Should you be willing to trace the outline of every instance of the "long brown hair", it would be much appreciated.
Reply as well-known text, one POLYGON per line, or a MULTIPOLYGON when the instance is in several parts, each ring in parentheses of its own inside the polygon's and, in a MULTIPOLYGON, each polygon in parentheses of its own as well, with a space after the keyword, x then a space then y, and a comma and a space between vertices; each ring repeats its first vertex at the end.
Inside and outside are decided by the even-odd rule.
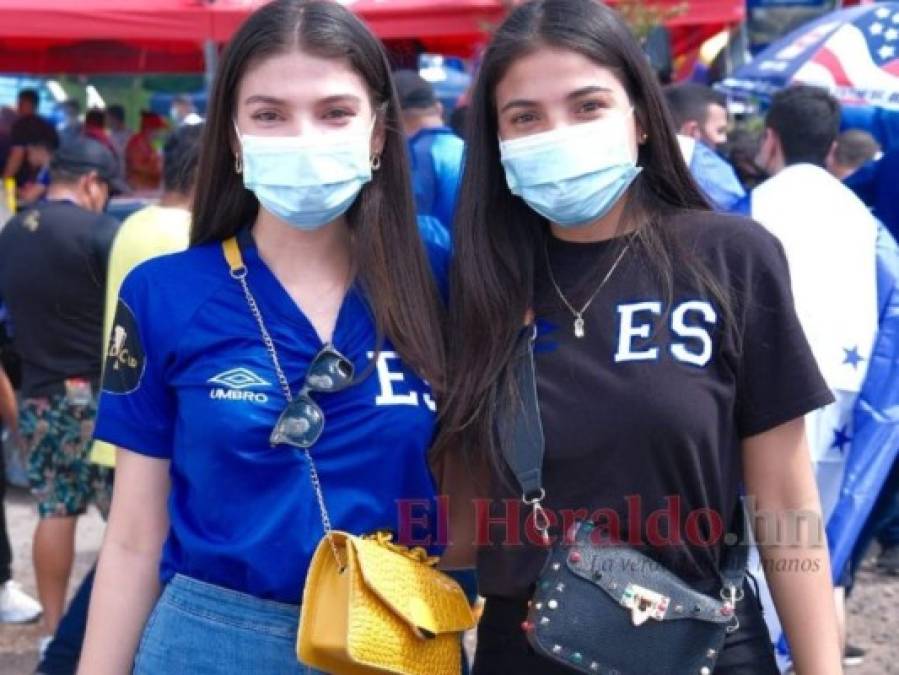
POLYGON ((711 292, 728 315, 729 300, 713 278, 684 249, 663 224, 672 214, 692 209, 709 209, 683 160, 659 84, 643 52, 617 13, 595 0, 535 0, 518 7, 498 29, 486 51, 468 111, 468 150, 456 219, 450 296, 447 395, 442 402, 442 430, 434 450, 435 461, 458 449, 498 461, 496 423, 504 415, 516 391, 509 366, 519 332, 532 302, 536 259, 547 235, 547 222, 507 189, 497 143, 498 126, 494 95, 496 86, 514 61, 544 46, 574 51, 611 70, 623 84, 648 139, 639 148, 638 162, 643 170, 628 191, 620 230, 636 228, 630 250, 648 261, 662 288, 670 299, 676 278, 683 273, 696 278, 711 292))
POLYGON ((191 235, 192 245, 224 240, 255 220, 260 205, 253 193, 245 189, 241 177, 235 172, 232 148, 236 146, 233 124, 236 113, 236 93, 243 75, 251 64, 294 49, 321 57, 346 60, 364 79, 374 108, 385 127, 385 141, 380 166, 346 214, 352 235, 357 273, 372 310, 379 340, 386 335, 406 363, 438 389, 443 379, 442 311, 440 298, 417 227, 404 140, 400 127, 399 108, 384 48, 359 19, 338 3, 319 0, 274 0, 251 15, 229 43, 213 87, 198 174, 191 235))

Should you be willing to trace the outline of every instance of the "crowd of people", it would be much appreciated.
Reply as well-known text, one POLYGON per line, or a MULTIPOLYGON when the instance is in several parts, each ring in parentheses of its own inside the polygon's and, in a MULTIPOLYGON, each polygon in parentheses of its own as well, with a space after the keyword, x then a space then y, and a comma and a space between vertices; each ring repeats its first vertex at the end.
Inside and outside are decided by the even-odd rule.
POLYGON ((86 110, 82 119, 80 103, 75 99, 66 100, 59 104, 63 119, 56 126, 38 114, 40 98, 37 90, 25 89, 19 92, 16 110, 4 108, 0 117, 0 163, 4 179, 14 179, 18 206, 25 207, 37 203, 45 194, 50 179, 49 168, 52 157, 61 145, 79 138, 91 138, 104 146, 114 155, 121 184, 118 193, 158 193, 162 186, 162 143, 172 129, 201 122, 191 98, 185 95, 174 96, 170 120, 152 111, 141 111, 138 131, 133 131, 126 125, 126 109, 120 104, 86 110))
MULTIPOLYGON (((784 633, 796 673, 826 675, 864 657, 848 639, 843 605, 861 561, 877 538, 879 572, 899 576, 899 487, 894 467, 846 566, 832 572, 826 544, 814 539, 836 507, 862 400, 875 353, 899 362, 899 346, 884 329, 899 301, 899 149, 885 148, 862 129, 841 129, 840 104, 824 89, 798 85, 775 94, 762 120, 734 128, 724 97, 693 82, 662 86, 618 14, 593 0, 530 0, 514 10, 491 38, 467 101, 450 115, 417 71, 391 71, 382 45, 347 8, 321 0, 274 0, 248 18, 224 53, 204 121, 187 98, 176 98, 170 122, 147 111, 132 134, 120 105, 85 112, 70 100, 58 128, 39 117, 37 92, 22 90, 2 148, 4 177, 16 181, 17 213, 0 227, 0 417, 13 455, 24 457, 40 520, 32 542, 38 601, 11 580, 11 547, 0 517, 0 622, 42 622, 40 674, 342 673, 333 634, 320 649, 299 617, 314 551, 338 530, 361 535, 388 528, 436 553, 472 602, 484 598, 472 671, 476 675, 587 672, 682 672, 687 662, 704 674, 779 673, 774 644, 784 633), (611 544, 648 556, 673 596, 695 598, 696 610, 666 601, 660 612, 704 614, 707 605, 725 617, 717 643, 653 633, 651 649, 637 629, 590 614, 576 619, 605 640, 562 631, 566 582, 546 581, 547 544, 568 546, 568 527, 585 520, 602 541, 575 540, 569 566, 611 544), (93 504, 108 522, 100 559, 66 607, 77 519, 93 504), (762 514, 782 524, 799 513, 818 525, 786 542, 764 537, 762 514), (743 548, 723 535, 748 519, 757 551, 728 578, 721 571, 743 548), (149 204, 120 222, 106 213, 112 196, 147 195, 149 204), (526 407, 537 427, 536 468, 520 471, 528 439, 526 407), (425 509, 425 518, 411 518, 410 503, 425 509)), ((604 573, 594 569, 576 583, 599 586, 604 573)))

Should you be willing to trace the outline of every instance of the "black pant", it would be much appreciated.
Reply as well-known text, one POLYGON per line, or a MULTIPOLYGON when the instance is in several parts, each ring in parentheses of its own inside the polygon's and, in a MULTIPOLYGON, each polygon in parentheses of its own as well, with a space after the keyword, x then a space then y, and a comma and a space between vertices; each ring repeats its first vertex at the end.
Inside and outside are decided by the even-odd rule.
MULTIPOLYGON (((11 569, 12 561, 12 554, 7 527, 5 511, 5 502, 6 480, 5 457, 1 446, 0 449, 0 585, 12 579, 11 569)), ((2 434, 2 425, 0 425, 0 434, 2 434)))
MULTIPOLYGON (((527 614, 527 601, 488 597, 483 616, 478 627, 477 649, 472 675, 569 675, 575 671, 539 655, 531 647, 521 626, 527 614)), ((727 636, 724 649, 716 665, 713 675, 779 675, 769 635, 755 594, 748 583, 744 585, 745 597, 737 606, 740 629, 727 636)), ((681 675, 673 667, 670 675, 681 675)))

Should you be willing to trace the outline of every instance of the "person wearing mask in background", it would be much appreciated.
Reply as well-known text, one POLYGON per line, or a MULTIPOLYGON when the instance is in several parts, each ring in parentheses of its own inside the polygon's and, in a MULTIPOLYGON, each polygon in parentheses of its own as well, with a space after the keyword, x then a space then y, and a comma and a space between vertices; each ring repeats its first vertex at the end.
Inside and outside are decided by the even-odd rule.
POLYGON ((133 191, 155 191, 160 188, 162 173, 162 157, 156 146, 157 139, 167 128, 165 121, 157 114, 150 111, 142 111, 140 131, 132 136, 126 147, 125 157, 127 182, 133 191))
MULTIPOLYGON (((829 518, 839 496, 846 453, 851 451, 853 411, 871 359, 878 326, 876 259, 877 221, 853 192, 824 168, 837 138, 840 116, 840 104, 824 89, 803 85, 790 87, 775 94, 766 117, 764 137, 755 162, 771 176, 751 193, 751 215, 782 242, 789 264, 797 313, 821 371, 836 400, 833 404, 806 415, 806 425, 825 521, 829 518)), ((856 647, 846 647, 848 658, 857 658, 856 647)), ((843 608, 842 592, 837 590, 837 606, 843 608)))
POLYGON ((685 160, 695 180, 716 209, 725 212, 741 210, 746 194, 733 168, 716 150, 726 144, 728 123, 726 103, 723 97, 707 86, 694 83, 667 85, 663 91, 674 122, 678 141, 685 160))
POLYGON ((92 139, 79 138, 62 145, 51 162, 51 183, 45 200, 14 217, 0 233, 0 295, 15 327, 13 343, 23 362, 19 431, 29 454, 29 481, 37 502, 40 519, 34 536, 33 557, 39 597, 44 609, 44 633, 40 646, 48 644, 63 611, 74 552, 74 537, 77 518, 93 502, 104 512, 109 504, 108 471, 89 463, 89 452, 101 370, 100 354, 106 270, 109 251, 118 223, 103 213, 111 191, 120 189, 115 158, 107 148, 92 139))
POLYGON ((464 152, 464 143, 444 122, 442 105, 437 99, 432 85, 413 70, 399 70, 394 75, 402 112, 403 130, 407 138, 412 171, 413 191, 418 215, 436 219, 449 234, 452 230, 453 221, 464 152))
POLYGON ((17 199, 19 210, 35 203, 44 197, 50 182, 50 166, 53 154, 56 149, 53 139, 48 139, 29 144, 26 149, 26 158, 32 178, 25 184, 19 188, 17 199))
POLYGON ((62 115, 62 119, 57 127, 57 130, 60 138, 60 142, 71 140, 82 135, 83 127, 80 117, 81 106, 77 99, 69 99, 60 103, 59 107, 62 115))
POLYGON ((58 137, 52 125, 37 114, 39 102, 38 92, 32 89, 25 89, 20 91, 18 97, 17 120, 13 123, 10 133, 10 148, 3 172, 3 179, 14 177, 19 186, 25 184, 33 175, 26 160, 26 149, 28 145, 41 142, 58 144, 58 137))
POLYGON ((826 167, 829 172, 841 181, 845 181, 861 167, 869 162, 880 158, 882 154, 880 145, 870 133, 860 130, 848 130, 839 134, 831 151, 828 155, 826 167))
POLYGON ((231 673, 307 673, 312 669, 296 660, 298 608, 312 555, 326 526, 354 532, 399 528, 397 499, 435 501, 426 455, 436 429, 436 407, 427 383, 443 382, 441 279, 448 255, 423 244, 417 235, 406 149, 387 56, 381 43, 347 7, 329 0, 273 0, 252 13, 228 43, 213 86, 194 199, 190 249, 144 262, 122 284, 105 370, 96 438, 117 446, 113 507, 98 564, 80 672, 84 675, 231 673), (286 439, 272 432, 280 418, 299 435, 286 439), (321 410, 308 418, 307 394, 321 410))
MULTIPOLYGON (((620 560, 594 558, 603 543, 637 542, 651 569, 715 597, 729 594, 720 574, 727 552, 725 531, 742 512, 741 493, 754 497, 756 510, 785 528, 797 507, 819 524, 818 498, 809 462, 802 414, 832 401, 800 328, 791 299, 787 264, 778 240, 752 221, 711 212, 682 158, 656 76, 622 17, 596 0, 538 0, 520 4, 497 30, 484 55, 470 105, 466 162, 456 222, 448 324, 447 395, 440 400, 441 428, 432 459, 441 478, 455 477, 453 463, 484 469, 484 480, 444 480, 450 518, 477 497, 490 497, 483 519, 504 523, 472 537, 472 524, 451 520, 445 566, 477 562, 479 591, 488 599, 479 625, 474 674, 552 675, 573 672, 711 673, 712 666, 678 662, 672 647, 655 641, 655 626, 634 627, 628 614, 591 619, 585 607, 566 608, 568 594, 604 593, 634 582, 638 608, 660 601, 639 596, 642 575, 629 575, 620 560), (590 552, 579 557, 577 588, 557 587, 533 509, 521 505, 522 491, 506 463, 505 441, 523 436, 513 422, 527 398, 526 420, 539 419, 543 439, 542 486, 526 493, 526 503, 544 504, 559 557, 573 518, 598 521, 590 552), (679 504, 666 532, 685 532, 686 513, 713 513, 721 528, 711 541, 659 537, 652 511, 667 503, 679 504), (545 641, 534 632, 547 624, 571 629, 545 641), (473 562, 462 553, 475 540, 482 543, 473 562), (533 587, 541 576, 541 603, 533 587)), ((841 669, 826 547, 805 531, 785 545, 768 537, 763 549, 801 674, 836 675, 841 669), (800 572, 785 565, 795 557, 810 563, 800 572)), ((740 625, 711 656, 715 674, 777 674, 772 647, 749 581, 735 609, 740 625)), ((673 602, 668 619, 688 609, 673 602)), ((514 454, 539 454, 533 443, 514 454)))
POLYGON ((132 135, 132 131, 127 127, 125 117, 125 111, 123 106, 117 104, 113 104, 108 107, 106 111, 107 133, 110 140, 116 152, 120 165, 120 173, 122 176, 126 175, 125 166, 125 155, 127 144, 132 135))
MULTIPOLYGON (((186 125, 175 130, 166 141, 163 153, 163 193, 158 203, 147 207, 133 214, 123 222, 116 235, 110 253, 107 275, 103 354, 109 342, 121 284, 129 272, 143 261, 186 249, 188 245, 191 215, 190 210, 194 189, 203 125, 186 125)), ((93 569, 85 578, 66 611, 37 669, 38 675, 73 675, 80 657, 87 620, 89 602, 95 573, 93 569)), ((115 466, 115 447, 102 441, 95 441, 91 451, 91 461, 112 470, 115 466)))
POLYGON ((186 125, 193 125, 202 123, 202 118, 197 112, 193 101, 191 97, 187 95, 178 95, 173 98, 170 114, 175 127, 186 125))
MULTIPOLYGON (((12 579, 12 553, 6 521, 5 504, 6 477, 4 457, 4 453, 0 450, 0 623, 13 624, 30 623, 35 621, 40 617, 42 610, 41 605, 22 590, 18 583, 12 579)), ((18 416, 15 392, 4 368, 0 364, 0 438, 18 448, 21 444, 21 438, 18 429, 18 416)))

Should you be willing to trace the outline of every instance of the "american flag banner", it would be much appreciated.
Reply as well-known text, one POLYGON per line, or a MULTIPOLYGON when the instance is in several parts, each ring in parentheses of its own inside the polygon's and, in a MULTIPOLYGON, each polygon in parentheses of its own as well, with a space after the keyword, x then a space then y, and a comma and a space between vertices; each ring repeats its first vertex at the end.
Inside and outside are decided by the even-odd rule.
POLYGON ((767 98, 778 90, 795 83, 815 85, 828 89, 845 103, 874 105, 899 110, 899 2, 884 2, 836 11, 806 24, 768 47, 751 62, 723 81, 720 88, 738 97, 749 94, 767 98))

